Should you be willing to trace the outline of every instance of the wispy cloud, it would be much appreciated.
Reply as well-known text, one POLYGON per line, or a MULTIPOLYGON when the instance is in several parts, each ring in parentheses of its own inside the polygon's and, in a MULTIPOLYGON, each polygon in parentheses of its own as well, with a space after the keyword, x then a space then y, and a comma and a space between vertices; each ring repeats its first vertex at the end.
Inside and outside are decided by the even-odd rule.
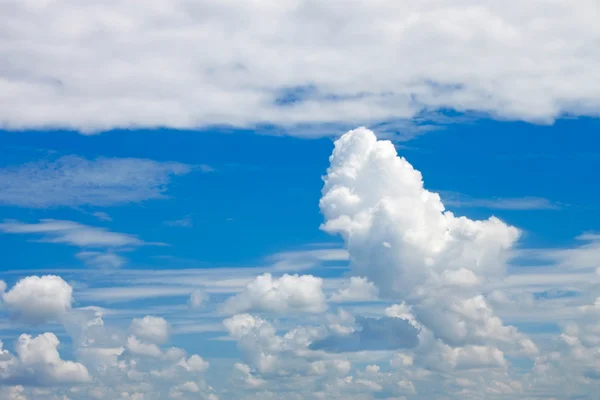
POLYGON ((172 227, 180 227, 189 228, 193 227, 193 221, 191 216, 187 214, 184 218, 176 220, 165 221, 165 224, 172 227))
POLYGON ((145 242, 134 235, 110 231, 104 228, 84 225, 76 222, 70 221, 48 219, 44 219, 37 223, 25 223, 14 220, 6 220, 0 224, 0 231, 5 233, 16 234, 31 234, 41 236, 40 241, 54 243, 60 243, 80 247, 104 248, 132 246, 136 247, 144 245, 161 245, 161 243, 151 243, 145 242))
POLYGON ((39 208, 47 207, 92 205, 101 206, 136 202, 163 197, 172 176, 186 174, 192 170, 191 166, 174 162, 159 162, 145 159, 123 158, 101 158, 89 160, 76 156, 66 156, 54 161, 47 160, 0 168, 0 204, 39 208))
POLYGON ((522 197, 505 198, 497 197, 487 199, 475 198, 469 196, 461 193, 451 192, 447 192, 441 191, 440 195, 444 204, 447 206, 455 207, 496 209, 511 210, 555 210, 563 207, 560 203, 553 202, 545 198, 528 196, 522 197))

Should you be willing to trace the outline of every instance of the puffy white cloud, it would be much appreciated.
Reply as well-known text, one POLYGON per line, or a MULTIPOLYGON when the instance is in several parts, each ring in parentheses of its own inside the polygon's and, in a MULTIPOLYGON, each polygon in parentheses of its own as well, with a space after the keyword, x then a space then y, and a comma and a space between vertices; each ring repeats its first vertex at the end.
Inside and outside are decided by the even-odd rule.
MULTIPOLYGON (((130 158, 102 158, 90 161, 76 156, 66 156, 52 162, 44 161, 0 168, 0 203, 28 207, 45 207, 90 205, 103 206, 136 202, 163 197, 171 176, 188 173, 192 167, 183 164, 130 158)), ((102 212, 92 214, 102 220, 110 220, 110 216, 102 212)))
POLYGON ((148 315, 140 319, 136 318, 132 321, 130 329, 135 336, 153 343, 161 344, 165 342, 169 339, 170 327, 167 321, 163 318, 148 315))
POLYGON ((348 284, 331 295, 330 301, 337 302, 352 302, 369 301, 377 299, 378 295, 378 289, 373 283, 362 277, 350 277, 348 284))
MULTIPOLYGON (((448 108, 485 112, 504 118, 548 121, 560 115, 597 115, 600 89, 598 75, 600 60, 595 51, 599 35, 596 20, 597 3, 593 0, 579 2, 528 0, 509 5, 491 0, 468 0, 351 2, 340 8, 321 2, 288 0, 256 4, 238 1, 158 0, 141 13, 135 0, 106 3, 101 9, 90 3, 61 0, 51 2, 8 0, 0 16, 0 24, 7 31, 0 43, 6 61, 0 86, 3 125, 10 128, 61 126, 92 130, 117 127, 164 126, 180 128, 227 124, 252 126, 258 124, 362 123, 413 117, 424 109, 448 108), (189 48, 205 49, 195 53, 189 48)), ((292 133, 314 136, 325 130, 299 130, 292 133)))
MULTIPOLYGON (((325 220, 322 228, 327 232, 341 234, 348 248, 352 273, 373 280, 384 298, 403 301, 384 310, 388 318, 402 320, 405 324, 419 330, 419 344, 414 350, 416 364, 434 368, 443 365, 454 373, 462 369, 480 368, 507 368, 508 364, 503 354, 534 357, 539 353, 537 345, 515 327, 505 325, 481 294, 487 281, 503 279, 512 247, 519 237, 519 230, 493 217, 479 221, 457 216, 446 210, 438 194, 425 190, 421 174, 399 155, 390 141, 379 141, 371 131, 360 128, 347 133, 337 140, 331 157, 320 204, 325 220)), ((487 388, 501 379, 490 374, 482 384, 487 388)), ((386 342, 381 337, 376 343, 386 342)))
POLYGON ((83 365, 75 362, 62 360, 58 351, 59 339, 52 333, 44 333, 34 338, 26 333, 20 336, 15 346, 17 357, 4 360, 10 356, 6 351, 1 352, 3 360, 0 360, 0 381, 16 383, 27 385, 62 385, 84 383, 91 381, 87 368, 83 365))
POLYGON ((72 296, 73 290, 71 286, 58 276, 51 275, 39 276, 30 276, 22 279, 15 284, 9 291, 2 294, 4 305, 9 311, 14 318, 26 322, 35 324, 53 320, 61 320, 65 313, 70 310, 73 300, 72 296))
POLYGON ((160 349, 156 344, 152 343, 146 343, 141 341, 134 336, 129 336, 127 339, 126 347, 128 351, 135 355, 139 355, 151 357, 159 357, 163 354, 160 349))
POLYGON ((223 307, 224 311, 232 314, 247 311, 296 312, 318 313, 326 310, 327 306, 325 296, 322 289, 323 279, 309 275, 290 275, 286 274, 279 278, 273 278, 271 274, 267 273, 257 277, 254 281, 249 283, 244 291, 226 301, 223 307))
POLYGON ((509 249, 519 237, 519 231, 494 217, 481 221, 474 221, 464 217, 457 217, 445 209, 438 194, 424 190, 421 174, 404 159, 399 157, 392 143, 388 141, 378 141, 373 132, 363 128, 348 132, 337 141, 325 181, 320 206, 325 218, 323 229, 328 232, 341 234, 346 240, 355 273, 369 278, 387 295, 394 293, 403 295, 418 294, 424 284, 432 283, 432 277, 441 281, 444 271, 467 269, 476 275, 493 276, 503 272, 509 249))
POLYGON ((186 371, 191 372, 199 373, 203 372, 208 368, 210 364, 198 355, 195 354, 186 359, 182 358, 177 365, 185 369, 186 371))

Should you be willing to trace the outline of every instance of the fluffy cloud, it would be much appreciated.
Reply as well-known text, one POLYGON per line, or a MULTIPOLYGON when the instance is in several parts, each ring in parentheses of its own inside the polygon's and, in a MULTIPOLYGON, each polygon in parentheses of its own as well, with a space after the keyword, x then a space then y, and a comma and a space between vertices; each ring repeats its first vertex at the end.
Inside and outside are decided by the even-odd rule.
POLYGON ((375 300, 378 296, 378 290, 373 283, 368 281, 366 278, 358 277, 351 277, 345 287, 340 289, 331 295, 330 300, 334 302, 355 302, 375 300))
POLYGON ((61 278, 53 275, 39 276, 32 276, 24 278, 19 281, 7 292, 1 295, 5 306, 14 318, 27 322, 36 324, 54 320, 60 320, 71 307, 73 301, 72 296, 73 291, 72 287, 61 278))
POLYGON ((163 317, 146 316, 140 319, 137 318, 133 320, 130 329, 133 334, 142 339, 158 344, 166 342, 169 338, 170 326, 163 317))
POLYGON ((273 278, 270 273, 266 273, 258 277, 247 285, 246 289, 241 293, 227 300, 223 308, 228 313, 237 313, 251 310, 256 311, 287 312, 303 312, 314 313, 323 312, 327 307, 325 295, 322 290, 323 279, 308 275, 284 275, 280 278, 273 278))
MULTIPOLYGON (((90 3, 61 0, 51 2, 7 0, 0 18, 0 24, 6 31, 0 43, 6 62, 0 86, 3 125, 12 129, 58 127, 98 130, 120 127, 166 126, 180 128, 227 124, 251 126, 258 124, 365 123, 386 120, 388 126, 398 119, 411 118, 423 110, 442 108, 479 111, 504 118, 547 121, 560 115, 597 115, 600 91, 596 2, 588 0, 573 4, 567 1, 524 0, 510 6, 491 0, 443 0, 432 2, 383 0, 375 2, 352 1, 340 8, 312 0, 256 3, 210 0, 199 3, 188 0, 155 1, 141 13, 135 0, 106 3, 101 9, 90 3), (205 49, 195 53, 189 48, 205 49)), ((315 130, 290 130, 300 135, 316 135, 315 130)))
MULTIPOLYGON (((76 156, 66 156, 52 162, 44 161, 0 168, 0 203, 28 207, 45 207, 90 205, 103 206, 136 202, 163 197, 171 176, 186 174, 192 169, 189 165, 140 159, 112 159, 102 158, 90 161, 76 156)), ((107 213, 94 213, 100 220, 111 220, 107 213)))
POLYGON ((325 181, 320 207, 326 219, 322 227, 327 232, 341 234, 347 244, 353 273, 370 279, 378 286, 385 298, 404 301, 385 310, 387 315, 414 329, 419 329, 419 345, 416 351, 430 367, 444 364, 453 370, 464 368, 506 367, 504 352, 517 356, 535 357, 538 353, 538 347, 516 328, 503 323, 481 292, 485 281, 503 278, 512 247, 519 237, 519 231, 494 217, 479 221, 457 216, 446 210, 438 194, 425 190, 421 174, 403 158, 399 157, 392 143, 387 141, 378 141, 372 131, 361 128, 349 132, 337 140, 325 181))
POLYGON ((0 364, 0 382, 33 385, 61 385, 85 383, 91 379, 85 366, 81 364, 61 359, 58 350, 59 340, 53 333, 45 333, 33 338, 29 335, 24 334, 20 336, 15 346, 16 358, 8 358, 9 354, 4 351, 0 364))
POLYGON ((320 206, 325 218, 323 229, 328 232, 341 234, 347 242, 352 261, 352 267, 355 272, 372 280, 385 294, 418 295, 424 284, 444 283, 444 271, 464 270, 463 275, 470 272, 483 276, 493 276, 503 273, 509 250, 519 236, 519 231, 494 217, 481 221, 474 221, 464 217, 457 217, 445 209, 438 194, 430 192, 424 188, 420 172, 414 169, 404 158, 400 158, 391 142, 377 140, 372 131, 361 128, 344 134, 336 143, 326 178, 320 206))

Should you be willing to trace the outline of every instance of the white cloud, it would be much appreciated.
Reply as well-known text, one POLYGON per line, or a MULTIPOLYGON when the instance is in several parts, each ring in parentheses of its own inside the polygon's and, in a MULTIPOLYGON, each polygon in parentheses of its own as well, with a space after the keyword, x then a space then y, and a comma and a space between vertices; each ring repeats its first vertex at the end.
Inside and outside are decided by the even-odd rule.
MULTIPOLYGON (((6 32, 2 40, 3 60, 0 101, 4 104, 0 118, 7 128, 60 126, 92 130, 120 127, 161 126, 188 128, 218 124, 249 125, 261 124, 362 123, 411 117, 424 109, 448 108, 486 112, 505 118, 548 121, 562 114, 596 115, 600 99, 599 59, 594 51, 598 37, 595 0, 581 2, 528 0, 509 5, 491 0, 394 1, 352 2, 341 8, 323 2, 286 0, 256 4, 239 1, 156 1, 142 12, 134 0, 107 3, 100 9, 93 4, 63 0, 48 2, 10 0, 4 6, 0 21, 6 32), (196 53, 189 48, 204 49, 196 53)), ((299 134, 318 134, 304 128, 299 134)))
MULTIPOLYGON (((390 141, 378 141, 372 131, 362 128, 347 133, 337 140, 325 181, 320 206, 325 218, 322 228, 329 233, 339 233, 345 240, 351 260, 350 266, 354 275, 363 276, 373 281, 381 291, 384 298, 407 302, 385 310, 390 316, 402 318, 421 328, 419 350, 436 359, 440 356, 433 350, 438 346, 450 346, 458 355, 466 354, 481 358, 483 364, 499 360, 496 352, 478 351, 482 348, 495 348, 511 354, 535 357, 539 349, 529 338, 514 327, 505 325, 480 293, 485 281, 504 278, 511 249, 519 237, 520 231, 493 217, 479 221, 457 216, 446 210, 438 194, 425 190, 421 174, 399 155, 390 141)), ((466 364, 474 363, 468 356, 466 364)))
POLYGON ((152 343, 146 343, 141 341, 134 336, 129 336, 127 339, 126 347, 128 351, 135 355, 139 355, 152 357, 159 358, 162 354, 160 348, 156 344, 152 343))
POLYGON ((87 265, 91 267, 98 268, 118 268, 124 265, 126 261, 125 258, 117 254, 110 252, 83 251, 76 254, 76 257, 82 260, 87 265))
POLYGON ((445 205, 458 208, 463 207, 509 210, 556 210, 561 208, 560 204, 551 201, 545 198, 529 196, 517 198, 495 198, 485 199, 473 198, 460 193, 450 192, 440 192, 445 205))
POLYGON ((309 275, 284 275, 280 278, 273 278, 271 274, 267 273, 257 277, 254 281, 250 282, 242 293, 228 299, 223 306, 224 311, 232 314, 251 310, 256 311, 287 312, 302 312, 315 313, 322 312, 327 308, 325 295, 322 290, 323 279, 309 275))
POLYGON ((334 302, 355 302, 376 300, 378 296, 378 290, 373 283, 362 277, 350 277, 348 284, 331 295, 330 300, 334 302))
POLYGON ((167 321, 163 318, 148 315, 140 319, 136 318, 132 321, 130 329, 135 336, 153 343, 161 344, 165 342, 169 339, 170 327, 167 321))
MULTIPOLYGON (((100 158, 92 161, 75 156, 66 156, 52 162, 44 161, 28 163, 18 166, 11 166, 0 168, 0 204, 40 208, 45 207, 90 205, 103 206, 136 202, 163 197, 172 175, 184 175, 191 170, 191 166, 172 162, 160 162, 142 159, 124 158, 100 158)), ((98 219, 107 220, 107 213, 93 213, 98 219)))
POLYGON ((61 359, 57 349, 60 342, 53 333, 45 333, 33 338, 29 335, 24 334, 19 337, 15 347, 17 358, 8 361, 0 360, 0 381, 14 382, 25 385, 60 385, 84 383, 91 381, 87 368, 81 364, 61 359))
POLYGON ((200 290, 194 290, 190 295, 188 302, 191 308, 196 309, 202 308, 206 303, 209 299, 209 295, 206 293, 200 290))
POLYGON ((24 278, 19 281, 7 292, 2 295, 4 305, 9 311, 14 318, 27 322, 36 324, 54 320, 61 320, 64 315, 70 310, 73 301, 72 296, 73 290, 71 286, 58 276, 51 275, 39 276, 31 276, 24 278))
POLYGON ((132 235, 123 233, 113 232, 103 228, 84 225, 76 222, 70 221, 47 219, 43 219, 36 223, 30 224, 12 220, 6 220, 0 224, 0 231, 13 234, 28 234, 43 235, 40 241, 54 243, 61 243, 81 247, 110 247, 139 246, 152 243, 147 243, 132 235))

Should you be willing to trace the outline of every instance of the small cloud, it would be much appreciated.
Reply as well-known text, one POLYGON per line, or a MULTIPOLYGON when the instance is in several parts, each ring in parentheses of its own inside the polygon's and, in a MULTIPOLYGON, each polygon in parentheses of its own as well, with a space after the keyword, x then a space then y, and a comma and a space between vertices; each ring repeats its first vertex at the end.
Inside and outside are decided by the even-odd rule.
POLYGON ((96 212, 92 213, 93 216, 102 221, 112 221, 112 217, 106 213, 104 212, 96 212))
POLYGON ((563 207, 560 203, 553 202, 545 198, 528 196, 512 198, 492 198, 488 199, 474 198, 460 193, 452 192, 444 192, 440 192, 444 205, 459 208, 482 208, 491 209, 514 210, 556 210, 563 207))
POLYGON ((117 254, 110 252, 84 251, 76 254, 76 257, 84 262, 88 266, 96 268, 119 268, 125 264, 126 260, 125 258, 117 254))
POLYGON ((193 227, 193 221, 190 215, 188 215, 183 218, 178 220, 165 221, 165 224, 172 227, 180 227, 189 228, 193 227))

